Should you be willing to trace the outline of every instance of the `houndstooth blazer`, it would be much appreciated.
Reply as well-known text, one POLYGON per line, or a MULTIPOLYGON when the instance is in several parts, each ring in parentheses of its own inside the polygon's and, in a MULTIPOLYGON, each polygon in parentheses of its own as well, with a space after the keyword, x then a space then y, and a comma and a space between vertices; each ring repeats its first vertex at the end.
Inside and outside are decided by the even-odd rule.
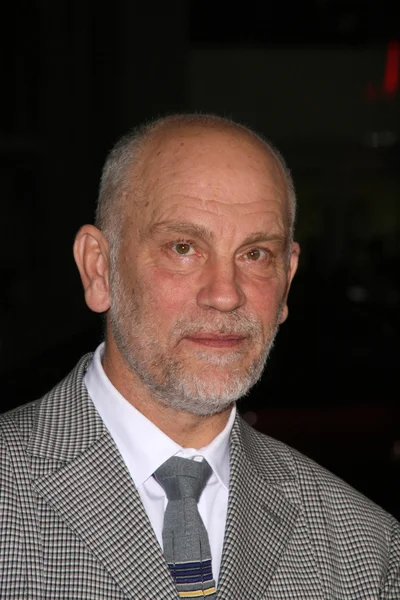
MULTIPOLYGON (((83 377, 92 355, 86 355, 68 377, 42 399, 5 414, 0 418, 1 451, 0 474, 0 598, 4 599, 167 600, 178 598, 163 555, 138 494, 118 450, 88 396, 83 377)), ((400 548, 399 523, 391 516, 318 465, 287 446, 252 429, 238 417, 231 434, 231 469, 228 511, 218 594, 218 600, 400 600, 400 548)))

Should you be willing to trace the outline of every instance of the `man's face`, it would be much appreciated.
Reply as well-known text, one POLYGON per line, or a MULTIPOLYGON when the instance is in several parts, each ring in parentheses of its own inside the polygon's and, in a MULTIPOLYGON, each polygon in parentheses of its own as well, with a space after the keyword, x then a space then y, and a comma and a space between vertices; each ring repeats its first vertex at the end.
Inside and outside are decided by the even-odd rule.
POLYGON ((168 406, 199 415, 216 414, 248 391, 260 376, 279 324, 287 316, 286 295, 297 264, 297 254, 287 247, 287 215, 285 184, 279 168, 267 152, 246 137, 233 133, 212 132, 191 128, 157 140, 146 152, 142 174, 144 188, 140 206, 128 209, 119 256, 111 271, 111 307, 109 313, 111 332, 119 352, 133 374, 154 398, 168 406))

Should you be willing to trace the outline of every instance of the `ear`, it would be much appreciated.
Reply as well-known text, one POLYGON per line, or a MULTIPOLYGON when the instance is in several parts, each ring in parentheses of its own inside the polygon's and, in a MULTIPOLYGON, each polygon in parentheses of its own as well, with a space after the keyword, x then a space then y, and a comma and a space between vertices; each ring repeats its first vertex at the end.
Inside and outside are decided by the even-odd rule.
POLYGON ((288 317, 288 312, 287 299, 292 281, 297 269, 300 252, 300 245, 296 242, 292 243, 289 265, 287 273, 287 280, 285 292, 283 299, 283 306, 279 323, 283 323, 288 317))
POLYGON ((110 306, 109 281, 109 251, 108 244, 100 230, 92 225, 84 225, 78 232, 75 238, 73 249, 74 256, 81 278, 84 290, 86 303, 92 311, 100 313, 107 311, 110 306))

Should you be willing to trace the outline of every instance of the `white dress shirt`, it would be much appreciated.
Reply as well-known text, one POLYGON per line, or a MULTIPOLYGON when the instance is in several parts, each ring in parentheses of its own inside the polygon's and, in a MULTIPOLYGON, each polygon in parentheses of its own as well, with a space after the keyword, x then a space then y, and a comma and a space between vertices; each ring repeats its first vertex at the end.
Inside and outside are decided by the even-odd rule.
POLYGON ((199 511, 209 535, 214 579, 218 582, 227 510, 229 482, 229 439, 237 408, 232 409, 228 422, 223 431, 209 444, 201 449, 183 448, 171 439, 124 398, 113 385, 104 372, 101 361, 104 348, 104 342, 97 349, 85 376, 85 383, 90 397, 119 450, 142 500, 144 506, 161 547, 162 547, 162 530, 164 513, 167 503, 165 492, 153 476, 154 471, 171 456, 179 456, 198 459, 205 458, 212 468, 212 474, 199 500, 199 511))

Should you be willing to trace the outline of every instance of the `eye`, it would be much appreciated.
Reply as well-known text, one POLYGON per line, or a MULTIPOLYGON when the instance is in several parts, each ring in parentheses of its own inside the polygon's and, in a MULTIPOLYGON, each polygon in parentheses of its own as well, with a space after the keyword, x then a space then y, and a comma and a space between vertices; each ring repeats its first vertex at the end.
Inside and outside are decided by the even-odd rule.
POLYGON ((257 261, 264 260, 269 257, 269 256, 268 252, 264 249, 260 248, 253 248, 246 252, 244 256, 249 260, 253 261, 257 261))
POLYGON ((194 255, 195 251, 192 245, 188 242, 177 242, 172 245, 172 249, 178 254, 184 256, 194 255))

